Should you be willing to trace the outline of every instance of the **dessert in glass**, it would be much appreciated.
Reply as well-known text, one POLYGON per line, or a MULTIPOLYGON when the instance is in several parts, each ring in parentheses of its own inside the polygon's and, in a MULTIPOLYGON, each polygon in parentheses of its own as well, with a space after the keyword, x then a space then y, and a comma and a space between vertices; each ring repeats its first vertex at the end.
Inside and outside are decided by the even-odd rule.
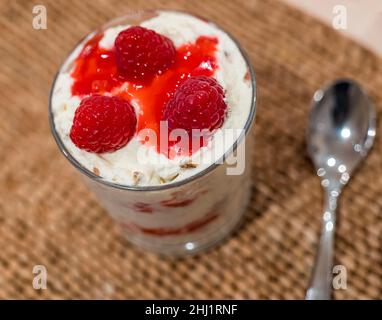
POLYGON ((61 151, 81 174, 102 205, 122 228, 123 232, 132 243, 160 254, 179 255, 197 252, 216 244, 230 233, 241 221, 249 201, 251 190, 252 127, 255 114, 255 84, 254 71, 244 52, 233 38, 213 23, 186 13, 177 11, 143 11, 115 19, 87 36, 70 54, 58 72, 51 91, 49 112, 52 132, 61 151))

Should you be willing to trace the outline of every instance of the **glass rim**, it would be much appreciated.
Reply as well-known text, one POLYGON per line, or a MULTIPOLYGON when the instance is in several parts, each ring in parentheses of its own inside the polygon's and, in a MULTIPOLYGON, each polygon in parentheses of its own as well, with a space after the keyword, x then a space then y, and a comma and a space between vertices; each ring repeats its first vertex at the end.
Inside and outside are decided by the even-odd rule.
MULTIPOLYGON (((79 41, 66 57, 56 73, 54 77, 49 96, 49 106, 48 108, 50 129, 60 151, 70 163, 84 175, 93 180, 106 186, 122 190, 137 191, 160 191, 179 187, 196 180, 206 175, 211 172, 216 168, 224 164, 227 157, 234 153, 242 140, 249 132, 255 119, 256 111, 256 81, 255 72, 247 54, 236 39, 228 32, 214 23, 197 15, 180 10, 143 10, 138 13, 145 13, 162 11, 169 12, 178 12, 187 14, 196 17, 213 25, 218 29, 224 32, 234 43, 239 50, 245 62, 249 72, 251 85, 251 102, 250 111, 245 124, 244 130, 231 146, 224 153, 221 157, 199 172, 184 179, 174 182, 157 185, 127 185, 109 181, 102 177, 95 174, 90 170, 84 167, 67 149, 55 128, 54 116, 52 110, 52 98, 57 79, 64 67, 66 66, 68 57, 91 35, 99 29, 98 28, 88 34, 79 41)), ((114 21, 122 20, 132 15, 131 13, 114 18, 103 24, 100 28, 109 25, 114 21)))

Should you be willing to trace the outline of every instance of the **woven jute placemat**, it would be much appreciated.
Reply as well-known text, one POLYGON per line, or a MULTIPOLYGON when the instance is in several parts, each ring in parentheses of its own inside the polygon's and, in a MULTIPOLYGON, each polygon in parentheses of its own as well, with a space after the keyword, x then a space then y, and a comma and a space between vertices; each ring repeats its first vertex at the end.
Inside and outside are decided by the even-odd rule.
MULTIPOLYGON (((377 107, 379 119, 382 118, 382 60, 330 28, 281 2, 252 0, 240 1, 137 1, 42 1, 47 8, 48 30, 35 30, 32 26, 32 8, 38 2, 24 1, 0 1, 0 105, 0 298, 272 298, 303 298, 313 263, 320 227, 322 196, 320 185, 305 151, 305 131, 310 99, 316 88, 337 77, 344 76, 355 78, 364 85, 377 107), (145 8, 166 8, 181 9, 204 16, 230 31, 248 52, 256 71, 258 86, 258 110, 255 127, 256 145, 253 195, 244 226, 221 245, 206 253, 180 260, 159 257, 130 245, 120 234, 117 227, 86 189, 67 161, 59 152, 51 136, 48 124, 48 95, 53 77, 62 60, 79 39, 101 24, 118 15, 145 8), (46 290, 36 290, 32 287, 33 269, 37 265, 45 266, 48 274, 46 290)), ((382 298, 382 189, 381 124, 379 120, 376 144, 363 166, 344 191, 340 204, 335 259, 347 269, 347 290, 335 290, 335 298, 382 298)))

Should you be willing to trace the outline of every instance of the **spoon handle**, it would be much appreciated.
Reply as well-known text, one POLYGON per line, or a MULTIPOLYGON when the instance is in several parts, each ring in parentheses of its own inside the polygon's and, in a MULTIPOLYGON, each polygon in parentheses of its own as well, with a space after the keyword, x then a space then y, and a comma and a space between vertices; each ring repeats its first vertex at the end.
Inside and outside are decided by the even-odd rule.
POLYGON ((319 245, 315 266, 312 275, 309 288, 306 294, 306 300, 331 300, 332 284, 332 274, 333 262, 334 240, 335 230, 336 210, 338 194, 337 190, 331 192, 325 192, 325 201, 324 212, 322 218, 322 227, 319 245))

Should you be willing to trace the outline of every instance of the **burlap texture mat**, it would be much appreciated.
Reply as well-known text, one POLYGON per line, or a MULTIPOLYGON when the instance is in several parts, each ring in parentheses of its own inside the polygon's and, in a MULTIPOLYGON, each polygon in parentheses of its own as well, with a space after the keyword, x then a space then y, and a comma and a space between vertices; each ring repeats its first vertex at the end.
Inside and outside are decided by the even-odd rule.
MULTIPOLYGON (((316 89, 336 77, 345 76, 354 78, 363 84, 377 106, 378 116, 382 120, 382 60, 340 34, 310 17, 278 1, 145 1, 0 1, 0 104, 0 298, 273 298, 303 298, 313 263, 320 226, 322 195, 319 181, 305 152, 305 131, 310 99, 316 89), (248 52, 256 71, 258 84, 258 110, 256 123, 255 185, 247 219, 241 229, 220 246, 204 254, 179 260, 164 258, 137 249, 122 238, 113 222, 85 188, 67 161, 59 152, 51 136, 48 124, 48 95, 53 77, 62 60, 79 39, 101 24, 118 15, 143 8, 174 8, 196 13, 214 21, 231 32, 248 52), (44 3, 48 11, 48 30, 32 29, 32 5, 44 3), (47 290, 34 290, 32 284, 34 265, 44 265, 48 273, 47 290)), ((337 299, 382 298, 382 190, 381 123, 379 119, 376 145, 359 172, 344 191, 340 204, 340 223, 337 234, 336 261, 347 268, 347 289, 334 292, 337 299)))

